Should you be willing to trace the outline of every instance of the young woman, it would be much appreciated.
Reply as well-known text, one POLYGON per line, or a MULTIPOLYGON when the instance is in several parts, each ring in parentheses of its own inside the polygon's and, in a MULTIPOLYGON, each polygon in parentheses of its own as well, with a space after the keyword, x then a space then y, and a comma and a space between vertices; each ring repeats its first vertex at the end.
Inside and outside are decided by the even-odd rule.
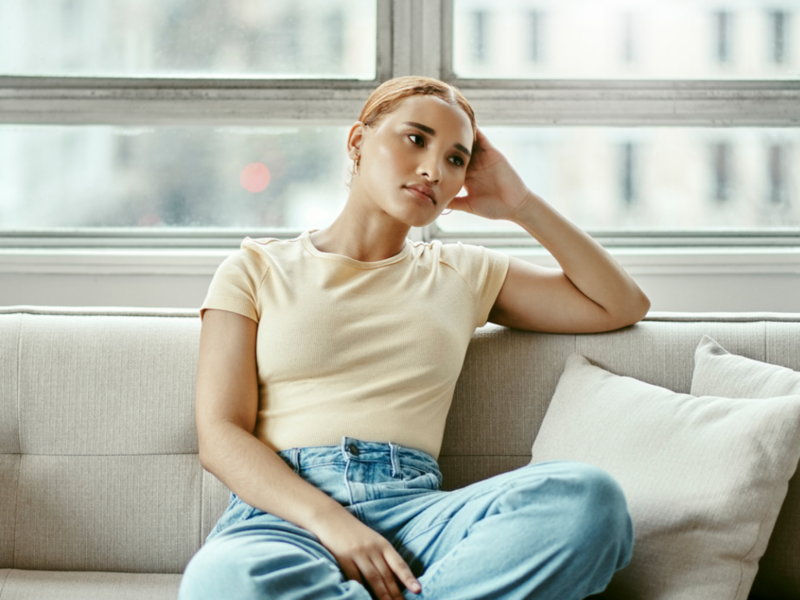
POLYGON ((633 530, 621 490, 609 476, 594 467, 564 461, 528 466, 455 491, 440 492, 441 476, 436 461, 453 392, 473 330, 487 321, 525 330, 562 333, 610 331, 637 322, 647 312, 650 302, 619 264, 598 244, 531 191, 477 127, 471 106, 456 88, 435 80, 409 76, 388 81, 373 92, 348 136, 347 151, 354 164, 349 199, 334 223, 291 240, 244 239, 241 250, 221 264, 200 312, 203 318, 197 381, 196 413, 201 463, 233 491, 230 506, 186 569, 180 599, 403 599, 578 599, 603 590, 615 571, 629 563, 633 530), (431 223, 447 208, 518 223, 552 253, 563 270, 544 269, 479 246, 408 241, 409 228, 431 223))

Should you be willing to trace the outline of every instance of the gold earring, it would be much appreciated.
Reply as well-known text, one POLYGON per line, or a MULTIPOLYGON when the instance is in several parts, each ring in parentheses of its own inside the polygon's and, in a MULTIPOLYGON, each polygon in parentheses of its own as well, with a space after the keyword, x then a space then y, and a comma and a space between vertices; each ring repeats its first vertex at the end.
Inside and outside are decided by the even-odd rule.
POLYGON ((453 212, 454 209, 445 209, 450 212, 448 212, 442 211, 444 212, 440 213, 440 216, 443 216, 448 215, 453 212))
POLYGON ((353 176, 354 175, 358 174, 358 169, 360 161, 360 153, 354 160, 353 176))

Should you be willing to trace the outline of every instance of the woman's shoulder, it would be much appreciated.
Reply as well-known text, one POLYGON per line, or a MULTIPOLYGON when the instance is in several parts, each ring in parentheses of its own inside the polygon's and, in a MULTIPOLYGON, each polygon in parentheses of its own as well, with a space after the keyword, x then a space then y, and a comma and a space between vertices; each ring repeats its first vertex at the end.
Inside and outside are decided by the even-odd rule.
POLYGON ((497 280, 502 282, 505 278, 510 260, 509 255, 498 250, 479 245, 457 241, 452 243, 438 243, 437 259, 439 263, 446 266, 459 274, 468 284, 473 291, 482 289, 490 282, 497 280))
POLYGON ((241 242, 238 250, 233 252, 225 258, 218 268, 217 275, 223 277, 240 275, 250 279, 260 280, 273 265, 284 260, 287 251, 286 244, 293 240, 284 240, 277 238, 257 238, 245 237, 241 242))
POLYGON ((244 250, 245 249, 266 252, 273 250, 279 250, 282 246, 289 245, 293 245, 300 241, 300 237, 287 239, 273 237, 253 238, 246 236, 240 244, 240 249, 244 250))
POLYGON ((261 262, 267 264, 276 261, 290 259, 302 253, 301 237, 286 239, 272 237, 256 238, 252 238, 248 236, 244 238, 240 244, 239 251, 234 254, 239 256, 240 260, 245 260, 261 262))
POLYGON ((461 265, 465 263, 482 262, 504 256, 501 252, 480 245, 465 243, 458 241, 445 243, 440 240, 433 240, 429 242, 414 242, 412 243, 418 254, 422 255, 426 254, 442 262, 448 263, 452 266, 461 265))

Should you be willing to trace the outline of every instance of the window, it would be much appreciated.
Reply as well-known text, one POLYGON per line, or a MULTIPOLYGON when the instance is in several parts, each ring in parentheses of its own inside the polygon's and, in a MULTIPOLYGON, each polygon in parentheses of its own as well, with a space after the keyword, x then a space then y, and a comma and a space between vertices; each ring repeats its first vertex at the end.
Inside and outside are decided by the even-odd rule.
MULTIPOLYGON (((800 103, 791 108, 783 100, 798 99, 798 57, 788 42, 800 1, 781 1, 767 9, 757 0, 718 3, 634 2, 518 0, 500 4, 482 0, 454 0, 451 4, 454 22, 451 81, 481 99, 479 118, 490 110, 498 126, 486 127, 529 185, 565 214, 601 239, 668 245, 689 240, 741 240, 758 237, 760 242, 796 244, 800 223, 800 181, 795 149, 800 143, 796 126, 800 103), (471 63, 463 31, 463 13, 484 10, 504 33, 495 37, 483 64, 471 63), (525 62, 526 14, 548 14, 540 51, 548 57, 546 63, 525 62)), ((455 213, 436 222, 441 236, 463 237, 474 231, 501 236, 505 243, 524 238, 520 231, 501 223, 483 223, 455 213)))
POLYGON ((622 50, 621 54, 623 64, 630 65, 635 62, 634 19, 632 13, 624 13, 622 16, 622 30, 621 34, 622 40, 622 50))
POLYGON ((482 10, 474 11, 472 16, 473 20, 473 34, 471 46, 473 47, 472 56, 473 60, 478 64, 487 62, 488 57, 488 38, 489 34, 488 27, 488 13, 482 10))
POLYGON ((788 13, 783 11, 774 11, 770 13, 771 29, 771 33, 768 37, 771 41, 771 50, 770 54, 773 62, 777 65, 782 65, 787 59, 787 49, 788 13))
POLYGON ((536 10, 528 11, 529 33, 528 31, 529 47, 529 58, 532 63, 539 63, 542 59, 542 54, 541 50, 542 44, 542 16, 540 12, 536 10))
POLYGON ((731 162, 731 145, 727 142, 718 142, 713 144, 712 148, 713 164, 713 197, 716 202, 722 203, 728 200, 730 196, 731 162))
POLYGON ((325 224, 338 212, 346 197, 347 159, 342 151, 347 128, 370 89, 391 74, 377 63, 391 57, 391 48, 379 40, 389 29, 388 3, 374 0, 299 0, 287 2, 204 0, 124 0, 99 4, 93 0, 8 0, 0 3, 0 87, 7 94, 0 99, 0 234, 15 244, 22 234, 70 237, 78 232, 106 231, 111 238, 122 230, 161 239, 176 234, 204 239, 210 229, 231 230, 231 240, 245 231, 292 231, 325 224))
POLYGON ((714 13, 713 17, 715 32, 715 53, 717 62, 721 65, 725 65, 732 62, 731 52, 732 42, 731 22, 732 20, 731 13, 726 11, 719 11, 714 13))
POLYGON ((627 207, 635 204, 637 192, 636 185, 636 169, 637 165, 636 158, 636 148, 632 142, 624 142, 621 146, 620 168, 621 182, 620 196, 623 202, 627 207))
MULTIPOLYGON (((287 236, 329 222, 347 197, 344 136, 372 87, 394 75, 423 74, 454 82, 473 102, 480 122, 534 190, 600 239, 667 245, 691 239, 758 240, 772 244, 796 244, 800 223, 800 45, 794 43, 800 0, 698 3, 562 0, 302 0, 263 2, 259 0, 123 0, 98 4, 90 0, 4 0, 0 5, 0 243, 69 243, 91 233, 111 244, 121 233, 143 245, 232 245, 244 233, 287 236)), ((514 224, 481 220, 454 212, 417 234, 425 238, 496 240, 500 245, 533 244, 514 224)))
POLYGON ((782 211, 790 209, 789 202, 789 191, 787 185, 787 147, 780 144, 770 144, 767 149, 768 163, 769 199, 773 205, 778 205, 782 211))
POLYGON ((201 2, 186 0, 116 0, 112 4, 91 0, 4 0, 0 5, 0 29, 4 51, 0 53, 0 71, 1 75, 72 77, 186 78, 337 78, 367 80, 376 79, 376 0, 299 0, 275 2, 206 0, 201 2))

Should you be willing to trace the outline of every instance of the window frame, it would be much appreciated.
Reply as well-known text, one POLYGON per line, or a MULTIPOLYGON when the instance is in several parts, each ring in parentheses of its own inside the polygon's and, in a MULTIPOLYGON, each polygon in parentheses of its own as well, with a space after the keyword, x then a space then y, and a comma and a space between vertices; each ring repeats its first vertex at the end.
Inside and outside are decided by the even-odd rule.
MULTIPOLYGON (((319 125, 351 125, 371 90, 381 82, 396 76, 415 74, 441 79, 460 87, 473 104, 481 125, 711 126, 718 127, 755 126, 800 127, 800 80, 753 81, 749 80, 704 81, 672 80, 514 80, 460 79, 452 72, 454 0, 377 0, 376 78, 372 80, 328 79, 193 79, 0 76, 0 122, 5 124, 112 125, 219 125, 255 126, 296 124, 319 125)), ((292 230, 260 229, 237 230, 216 228, 161 230, 87 228, 8 231, 0 232, 0 248, 97 248, 120 247, 173 248, 235 248, 244 235, 294 237, 301 232, 292 230)), ((722 232, 588 231, 606 246, 650 247, 799 246, 800 228, 770 231, 758 230, 722 232)), ((459 240, 499 247, 538 246, 530 236, 512 233, 444 232, 435 223, 410 233, 417 240, 459 240)))

